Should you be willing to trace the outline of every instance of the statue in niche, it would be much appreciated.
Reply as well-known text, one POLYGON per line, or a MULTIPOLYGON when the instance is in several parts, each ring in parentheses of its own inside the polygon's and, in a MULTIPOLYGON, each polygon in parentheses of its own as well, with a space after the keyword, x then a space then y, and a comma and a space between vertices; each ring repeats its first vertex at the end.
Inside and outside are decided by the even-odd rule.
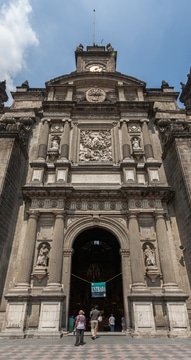
POLYGON ((132 144, 133 150, 140 150, 141 149, 140 144, 140 138, 136 137, 135 136, 132 140, 132 144))
POLYGON ((50 249, 50 245, 46 243, 42 243, 42 245, 41 243, 38 249, 39 250, 38 253, 36 264, 36 266, 41 266, 46 267, 48 266, 49 258, 48 254, 49 254, 50 249))
POLYGON ((52 140, 51 144, 51 148, 49 149, 53 150, 56 150, 56 152, 59 148, 59 139, 56 137, 55 136, 52 140))
POLYGON ((153 245, 147 244, 146 245, 144 249, 145 266, 156 266, 155 253, 154 247, 151 246, 153 245))

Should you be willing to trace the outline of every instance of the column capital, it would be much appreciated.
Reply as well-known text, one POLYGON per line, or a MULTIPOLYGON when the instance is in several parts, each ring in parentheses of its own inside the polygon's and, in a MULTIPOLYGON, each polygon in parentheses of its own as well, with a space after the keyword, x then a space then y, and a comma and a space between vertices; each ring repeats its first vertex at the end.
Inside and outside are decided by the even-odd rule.
POLYGON ((28 212, 27 210, 28 218, 30 218, 36 219, 40 216, 40 212, 35 210, 29 210, 28 212))
POLYGON ((164 219, 165 219, 166 213, 167 212, 162 211, 158 211, 157 213, 156 210, 153 214, 156 220, 157 219, 161 219, 159 218, 164 219))
POLYGON ((121 256, 124 257, 129 257, 130 255, 130 250, 128 249, 122 249, 121 247, 120 252, 121 256))
POLYGON ((66 257, 70 257, 73 253, 74 252, 73 248, 65 248, 63 251, 63 256, 66 257))
POLYGON ((64 219, 65 213, 66 212, 61 211, 63 212, 54 212, 55 219, 60 219, 58 218, 63 219, 64 219))
POLYGON ((46 122, 49 126, 50 124, 51 119, 49 118, 42 118, 41 121, 44 125, 46 122))
POLYGON ((130 122, 131 121, 127 118, 121 118, 120 121, 121 124, 126 123, 126 124, 130 122))
POLYGON ((132 218, 137 219, 138 219, 138 217, 140 213, 140 211, 134 211, 127 214, 127 216, 128 219, 134 219, 132 218))
POLYGON ((65 118, 63 118, 62 121, 63 124, 67 123, 71 124, 71 118, 67 117, 65 118))
POLYGON ((78 126, 78 121, 73 121, 71 124, 72 129, 73 128, 77 128, 78 126))
POLYGON ((142 123, 149 123, 149 119, 148 118, 144 118, 139 121, 142 123))

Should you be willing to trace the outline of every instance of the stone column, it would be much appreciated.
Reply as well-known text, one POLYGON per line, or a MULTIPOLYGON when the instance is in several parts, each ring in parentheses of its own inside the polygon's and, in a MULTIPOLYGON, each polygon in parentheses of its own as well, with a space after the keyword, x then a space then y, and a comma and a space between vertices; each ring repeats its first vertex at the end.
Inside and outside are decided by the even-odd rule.
POLYGON ((72 136, 72 144, 71 155, 71 159, 75 164, 77 161, 77 150, 78 138, 78 134, 79 130, 78 127, 78 123, 76 122, 72 124, 73 129, 72 136))
POLYGON ((54 233, 51 251, 50 254, 49 270, 49 274, 48 287, 55 287, 53 288, 61 287, 61 279, 62 265, 63 249, 64 229, 64 214, 60 213, 56 215, 54 230, 54 233))
POLYGON ((147 119, 142 119, 142 129, 143 135, 144 147, 145 155, 146 159, 151 158, 155 157, 154 156, 153 153, 153 149, 151 143, 150 137, 149 135, 148 124, 146 124, 150 121, 147 119))
POLYGON ((40 159, 45 160, 47 155, 47 149, 49 133, 49 120, 47 119, 43 119, 42 122, 40 132, 39 142, 38 149, 38 159, 40 159))
POLYGON ((69 155, 69 143, 70 137, 69 139, 70 131, 70 125, 69 120, 65 120, 63 132, 61 140, 61 151, 60 158, 64 160, 64 159, 67 160, 69 155))
POLYGON ((130 252, 131 268, 132 280, 132 290, 135 291, 145 290, 146 287, 144 279, 145 268, 144 267, 143 257, 140 240, 139 226, 138 223, 137 214, 132 212, 129 216, 129 230, 130 252))
POLYGON ((126 329, 129 329, 130 327, 129 307, 129 304, 128 297, 130 293, 130 284, 131 280, 130 277, 131 277, 130 272, 130 254, 129 250, 125 249, 120 249, 121 257, 122 269, 122 273, 123 291, 124 308, 124 312, 126 324, 126 329))
POLYGON ((129 120, 123 120, 121 121, 122 123, 121 129, 122 131, 122 148, 123 160, 129 159, 131 157, 130 152, 129 136, 128 134, 127 121, 129 120))
POLYGON ((66 302, 65 317, 65 321, 66 330, 68 327, 69 309, 69 302, 71 278, 71 266, 73 250, 72 248, 65 248, 63 254, 63 265, 62 278, 62 282, 64 285, 64 293, 66 297, 66 302))
POLYGON ((30 278, 32 269, 33 261, 34 250, 35 246, 36 236, 37 226, 38 212, 30 212, 27 227, 25 238, 24 240, 23 251, 21 259, 19 271, 17 281, 17 286, 22 287, 28 288, 30 283, 30 278))
POLYGON ((164 214, 160 213, 156 213, 155 215, 156 219, 156 233, 158 241, 158 245, 160 260, 161 268, 163 276, 163 286, 167 288, 177 287, 173 265, 171 259, 171 255, 168 236, 167 233, 166 222, 165 224, 164 214))

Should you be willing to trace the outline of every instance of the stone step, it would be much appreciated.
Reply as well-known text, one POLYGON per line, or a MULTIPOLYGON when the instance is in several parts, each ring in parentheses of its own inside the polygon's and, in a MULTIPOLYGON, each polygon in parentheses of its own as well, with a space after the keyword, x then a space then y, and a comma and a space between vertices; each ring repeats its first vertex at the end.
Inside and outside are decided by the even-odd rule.
MULTIPOLYGON (((98 337, 101 336, 124 336, 127 334, 124 332, 110 332, 104 331, 106 332, 99 332, 99 330, 97 335, 98 337)), ((91 336, 91 332, 89 331, 85 331, 85 335, 87 336, 91 336)), ((72 336, 74 336, 74 333, 72 332, 68 333, 67 334, 67 335, 72 336)))

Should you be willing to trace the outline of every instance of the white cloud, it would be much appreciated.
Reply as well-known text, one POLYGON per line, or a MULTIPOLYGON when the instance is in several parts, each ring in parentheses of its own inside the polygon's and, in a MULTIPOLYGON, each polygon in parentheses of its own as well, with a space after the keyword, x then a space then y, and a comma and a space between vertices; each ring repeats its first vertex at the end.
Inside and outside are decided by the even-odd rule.
POLYGON ((26 54, 28 47, 38 45, 39 41, 30 23, 29 16, 32 10, 29 0, 11 0, 9 4, 3 5, 0 9, 0 54, 1 52, 0 61, 0 81, 6 80, 8 90, 14 90, 14 77, 23 70, 26 66, 26 54))

